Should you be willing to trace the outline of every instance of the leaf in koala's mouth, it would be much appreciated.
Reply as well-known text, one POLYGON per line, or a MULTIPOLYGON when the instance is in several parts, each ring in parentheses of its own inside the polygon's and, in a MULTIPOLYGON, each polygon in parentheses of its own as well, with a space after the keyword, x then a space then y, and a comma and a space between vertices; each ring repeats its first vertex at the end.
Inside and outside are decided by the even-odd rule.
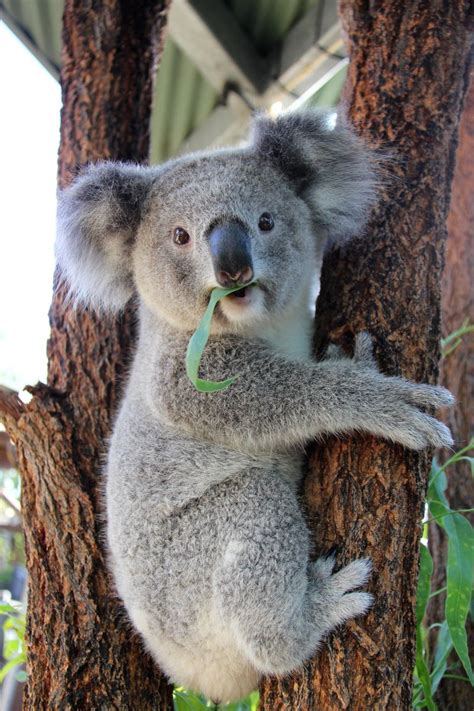
POLYGON ((244 287, 237 290, 238 291, 233 291, 231 295, 233 299, 234 298, 244 298, 246 295, 247 291, 247 287, 244 287))
POLYGON ((212 290, 209 302, 203 317, 200 322, 197 329, 191 338, 187 347, 186 360, 186 369, 187 375, 198 391, 203 392, 213 392, 222 390, 227 388, 235 381, 238 376, 234 376, 219 382, 207 381, 198 377, 200 361, 209 336, 213 313, 218 301, 227 296, 235 293, 236 298, 242 298, 245 294, 247 287, 234 287, 232 288, 216 288, 212 290))

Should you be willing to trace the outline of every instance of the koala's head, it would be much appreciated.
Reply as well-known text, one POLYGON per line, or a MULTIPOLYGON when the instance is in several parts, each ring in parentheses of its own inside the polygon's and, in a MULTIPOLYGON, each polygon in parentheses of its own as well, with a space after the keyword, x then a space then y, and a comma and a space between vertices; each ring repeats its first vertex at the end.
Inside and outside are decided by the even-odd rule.
POLYGON ((154 168, 103 162, 89 167, 72 186, 60 194, 58 213, 57 259, 73 295, 80 301, 103 309, 120 310, 136 292, 149 309, 180 329, 193 330, 201 318, 213 287, 242 285, 242 290, 220 302, 215 318, 221 330, 235 331, 262 326, 297 304, 319 266, 320 252, 327 238, 345 238, 358 233, 364 225, 374 196, 372 157, 346 126, 331 126, 327 113, 310 112, 282 115, 275 120, 264 117, 255 120, 250 140, 244 147, 190 155, 154 168))

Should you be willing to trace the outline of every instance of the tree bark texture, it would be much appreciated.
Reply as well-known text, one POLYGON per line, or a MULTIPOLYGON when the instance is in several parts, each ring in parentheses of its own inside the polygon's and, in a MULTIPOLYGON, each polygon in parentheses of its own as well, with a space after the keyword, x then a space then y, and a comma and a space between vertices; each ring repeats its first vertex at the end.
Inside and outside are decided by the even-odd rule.
MULTIPOLYGON (((50 312, 49 371, 48 384, 32 388, 33 399, 25 406, 12 395, 3 398, 7 426, 16 446, 23 484, 22 499, 29 580, 27 625, 28 679, 24 708, 33 711, 75 709, 153 711, 172 708, 171 690, 128 625, 108 579, 102 542, 101 463, 121 388, 133 338, 133 314, 128 313, 116 320, 67 307, 62 289, 57 289, 50 312)), ((62 92, 63 100, 58 180, 63 188, 85 162, 106 159, 148 161, 152 85, 162 47, 169 0, 66 0, 63 22, 62 92)))
MULTIPOLYGON (((474 77, 471 71, 470 87, 466 95, 459 128, 459 142, 456 153, 456 166, 453 180, 450 210, 448 218, 448 237, 446 247, 446 260, 442 283, 442 329, 445 337, 461 327, 466 318, 474 323, 474 85, 474 77)), ((445 413, 445 421, 451 427, 457 448, 463 448, 474 434, 474 335, 464 336, 460 345, 441 362, 441 381, 456 395, 456 406, 445 413)), ((448 486, 447 495, 452 509, 463 509, 472 507, 474 499, 474 484, 468 462, 460 462, 448 469, 448 486)), ((440 710, 453 711, 474 706, 474 692, 468 683, 459 680, 443 679, 436 696, 440 710)), ((434 591, 445 586, 445 571, 447 551, 447 541, 441 529, 435 524, 431 524, 429 536, 431 550, 435 565, 432 587, 434 591)), ((445 594, 433 597, 429 611, 429 622, 435 622, 444 619, 445 594)), ((470 649, 474 649, 474 624, 468 620, 468 641, 470 649)), ((474 516, 467 514, 473 524, 474 516)))
MULTIPOLYGON (((348 115, 362 136, 387 151, 392 178, 387 180, 380 203, 364 237, 329 251, 325 257, 317 306, 315 352, 321 354, 329 340, 350 348, 355 333, 366 329, 374 337, 376 357, 383 372, 425 382, 436 382, 441 331, 440 286, 448 209, 461 104, 466 87, 472 40, 468 1, 412 0, 407 2, 344 0, 340 7, 351 56, 345 99, 348 115)), ((423 506, 431 453, 418 455, 371 437, 353 437, 343 440, 333 438, 311 450, 304 494, 313 528, 316 554, 338 545, 340 565, 363 556, 370 556, 374 567, 370 589, 376 597, 368 617, 354 621, 331 636, 322 651, 304 670, 285 680, 268 680, 263 683, 261 708, 265 711, 316 709, 322 711, 349 709, 353 711, 410 709, 415 645, 415 622, 414 615, 423 506)))

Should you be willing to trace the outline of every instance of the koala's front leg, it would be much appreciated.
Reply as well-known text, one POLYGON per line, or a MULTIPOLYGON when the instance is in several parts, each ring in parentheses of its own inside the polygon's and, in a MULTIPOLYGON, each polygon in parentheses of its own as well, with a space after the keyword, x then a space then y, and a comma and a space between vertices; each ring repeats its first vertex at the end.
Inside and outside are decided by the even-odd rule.
POLYGON ((451 404, 454 398, 443 388, 410 382, 401 378, 385 376, 379 373, 373 360, 370 337, 361 333, 356 340, 354 359, 332 357, 321 363, 289 361, 263 344, 230 337, 217 339, 209 344, 204 354, 201 371, 202 377, 213 380, 221 380, 238 373, 238 379, 226 390, 214 393, 198 393, 186 376, 184 365, 186 342, 178 344, 162 355, 155 375, 156 383, 150 390, 153 397, 152 406, 175 425, 206 439, 237 447, 282 447, 300 444, 322 433, 342 434, 357 431, 369 432, 402 444, 413 449, 452 445, 452 438, 447 427, 423 411, 424 408, 435 408, 451 404))

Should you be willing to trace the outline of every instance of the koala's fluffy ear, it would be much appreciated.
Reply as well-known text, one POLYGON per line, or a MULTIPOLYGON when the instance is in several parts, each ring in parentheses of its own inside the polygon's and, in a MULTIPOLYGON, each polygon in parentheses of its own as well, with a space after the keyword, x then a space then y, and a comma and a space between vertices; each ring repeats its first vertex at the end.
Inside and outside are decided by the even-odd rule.
POLYGON ((120 310, 133 294, 132 265, 131 257, 137 229, 141 220, 152 181, 150 169, 132 165, 105 162, 89 166, 75 181, 71 186, 61 192, 58 199, 56 254, 61 273, 67 282, 71 296, 81 303, 89 304, 99 309, 120 310))
POLYGON ((253 148, 264 157, 273 161, 290 181, 299 195, 305 200, 310 207, 314 221, 332 238, 350 237, 360 232, 364 226, 376 197, 375 160, 374 155, 352 131, 338 119, 335 124, 335 112, 316 110, 283 114, 275 119, 263 116, 256 118, 252 134, 253 148))

